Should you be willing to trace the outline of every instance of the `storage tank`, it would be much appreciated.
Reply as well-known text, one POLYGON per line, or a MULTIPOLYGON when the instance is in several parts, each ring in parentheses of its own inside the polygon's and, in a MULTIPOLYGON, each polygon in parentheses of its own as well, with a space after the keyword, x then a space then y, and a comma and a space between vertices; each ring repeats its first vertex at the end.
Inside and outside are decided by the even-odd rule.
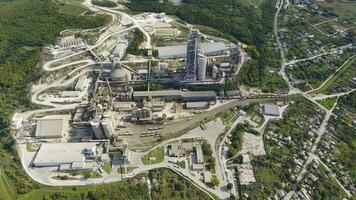
POLYGON ((105 136, 102 128, 100 122, 96 121, 92 121, 90 122, 91 126, 92 130, 93 130, 94 134, 97 139, 101 139, 105 138, 105 136))
POLYGON ((131 75, 130 71, 122 67, 112 67, 110 71, 110 74, 112 81, 131 81, 131 75))
POLYGON ((198 57, 198 72, 197 76, 198 75, 197 79, 200 80, 205 80, 206 74, 207 61, 207 57, 201 54, 199 54, 198 57))
POLYGON ((113 137, 115 130, 115 123, 113 119, 111 118, 107 118, 103 119, 101 123, 106 137, 109 139, 113 137))
POLYGON ((212 78, 215 79, 217 78, 218 71, 218 67, 214 65, 212 71, 212 78))

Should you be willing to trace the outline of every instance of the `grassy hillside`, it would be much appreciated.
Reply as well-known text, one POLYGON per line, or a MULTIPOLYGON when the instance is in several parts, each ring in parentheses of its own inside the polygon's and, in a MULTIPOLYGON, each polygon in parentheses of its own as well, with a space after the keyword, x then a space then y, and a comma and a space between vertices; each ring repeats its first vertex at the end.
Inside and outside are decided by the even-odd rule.
POLYGON ((54 43, 60 31, 70 28, 91 28, 101 26, 108 22, 110 18, 104 15, 90 16, 79 16, 75 14, 67 14, 63 12, 58 12, 66 6, 70 5, 55 4, 50 0, 17 0, 7 1, 1 0, 0 7, 0 111, 0 168, 4 175, 0 180, 0 199, 7 197, 11 194, 10 187, 15 194, 23 194, 39 186, 28 178, 22 169, 12 139, 9 135, 10 116, 15 110, 32 108, 29 99, 29 92, 30 84, 39 78, 41 71, 38 66, 41 48, 45 45, 54 43), (7 181, 5 184, 5 177, 7 181))
POLYGON ((40 189, 36 189, 24 195, 19 196, 19 200, 39 200, 43 199, 52 200, 62 199, 69 200, 102 199, 119 200, 119 199, 132 200, 143 200, 148 199, 148 195, 147 186, 145 182, 140 181, 139 177, 130 180, 117 183, 102 185, 98 186, 72 187, 41 187, 40 189))

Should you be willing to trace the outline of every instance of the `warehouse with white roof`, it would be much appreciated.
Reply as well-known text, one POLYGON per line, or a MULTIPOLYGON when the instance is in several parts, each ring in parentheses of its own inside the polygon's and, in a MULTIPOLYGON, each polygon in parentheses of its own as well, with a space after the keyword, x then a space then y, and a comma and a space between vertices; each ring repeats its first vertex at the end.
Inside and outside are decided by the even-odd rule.
POLYGON ((93 165, 93 161, 96 156, 97 143, 91 142, 81 143, 46 143, 42 144, 39 150, 34 159, 33 164, 36 167, 59 167, 59 169, 66 170, 92 169, 93 165))
MULTIPOLYGON (((187 54, 187 46, 188 45, 184 44, 183 45, 167 46, 157 47, 158 53, 158 58, 161 59, 169 59, 186 58, 187 54)), ((202 43, 200 44, 200 48, 201 52, 203 52, 205 56, 213 56, 227 54, 228 50, 227 46, 222 42, 212 42, 208 43, 202 43)))

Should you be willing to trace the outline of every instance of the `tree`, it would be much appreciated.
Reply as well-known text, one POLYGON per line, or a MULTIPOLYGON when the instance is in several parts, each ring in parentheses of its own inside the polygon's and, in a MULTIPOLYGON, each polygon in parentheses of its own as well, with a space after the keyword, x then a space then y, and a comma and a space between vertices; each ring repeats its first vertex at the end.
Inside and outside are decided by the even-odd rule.
POLYGON ((232 200, 237 200, 236 196, 234 194, 230 194, 230 195, 229 199, 232 200))
POLYGON ((230 158, 236 155, 237 152, 236 151, 234 148, 229 148, 227 152, 227 156, 230 158))
POLYGON ((233 184, 232 183, 228 183, 227 185, 227 189, 230 191, 233 187, 233 184))

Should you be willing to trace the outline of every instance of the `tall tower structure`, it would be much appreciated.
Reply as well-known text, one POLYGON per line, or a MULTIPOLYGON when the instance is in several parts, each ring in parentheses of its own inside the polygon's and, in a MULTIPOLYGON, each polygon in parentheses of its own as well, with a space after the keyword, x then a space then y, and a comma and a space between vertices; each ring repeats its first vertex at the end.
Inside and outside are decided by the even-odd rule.
POLYGON ((197 62, 197 80, 203 81, 204 79, 205 81, 206 75, 207 59, 207 57, 201 53, 200 53, 196 56, 198 57, 197 62))
POLYGON ((199 31, 194 29, 193 29, 190 33, 188 37, 187 46, 186 66, 186 72, 185 81, 194 81, 196 80, 197 60, 198 59, 197 56, 200 49, 199 40, 199 31))

